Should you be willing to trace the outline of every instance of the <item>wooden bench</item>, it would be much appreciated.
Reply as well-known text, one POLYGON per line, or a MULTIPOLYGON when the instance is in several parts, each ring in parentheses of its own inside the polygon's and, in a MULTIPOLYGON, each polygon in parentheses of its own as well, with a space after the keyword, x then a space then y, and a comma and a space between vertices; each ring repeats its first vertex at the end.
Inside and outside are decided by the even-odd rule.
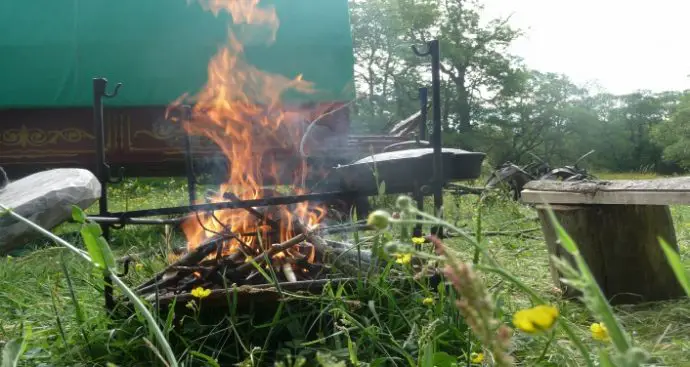
MULTIPOLYGON (((559 244, 545 208, 547 203, 552 209, 558 221, 575 241, 603 291, 612 304, 635 303, 679 298, 685 295, 675 277, 659 244, 657 237, 663 238, 678 251, 678 247, 669 205, 690 205, 690 177, 660 179, 568 182, 554 181, 530 181, 522 192, 522 202, 536 205, 549 254, 572 260, 570 256, 559 244)), ((566 298, 579 295, 560 281, 560 276, 550 260, 550 269, 553 280, 564 292, 566 298)))

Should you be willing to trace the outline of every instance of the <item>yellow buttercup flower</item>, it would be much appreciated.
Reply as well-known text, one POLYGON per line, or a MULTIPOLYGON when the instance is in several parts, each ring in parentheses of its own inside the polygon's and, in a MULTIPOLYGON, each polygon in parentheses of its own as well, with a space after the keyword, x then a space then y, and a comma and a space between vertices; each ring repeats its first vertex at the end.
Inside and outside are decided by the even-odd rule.
POLYGON ((413 244, 418 245, 424 244, 425 243, 425 239, 422 237, 412 237, 412 240, 413 244))
POLYGON ((590 327, 591 334, 593 339, 601 341, 607 341, 609 340, 609 336, 608 331, 606 327, 603 323, 593 323, 590 327))
POLYGON ((135 268, 136 271, 142 271, 144 269, 144 265, 141 263, 136 263, 135 268))
POLYGON ((395 254, 396 259, 396 263, 404 265, 410 263, 412 258, 412 254, 410 253, 398 253, 400 254, 395 254))
POLYGON ((202 299, 210 295, 211 294, 211 290, 210 289, 206 289, 202 287, 198 287, 193 289, 192 288, 191 295, 197 298, 202 299))
POLYGON ((482 363, 484 359, 484 354, 482 353, 473 353, 475 352, 471 353, 470 358, 471 362, 477 364, 482 363))
POLYGON ((434 301, 433 298, 429 297, 422 299, 422 303, 427 306, 433 305, 434 301))
POLYGON ((520 310, 513 315, 513 325, 524 332, 532 334, 548 330, 553 326, 559 316, 559 312, 556 307, 548 305, 539 305, 532 308, 520 310))

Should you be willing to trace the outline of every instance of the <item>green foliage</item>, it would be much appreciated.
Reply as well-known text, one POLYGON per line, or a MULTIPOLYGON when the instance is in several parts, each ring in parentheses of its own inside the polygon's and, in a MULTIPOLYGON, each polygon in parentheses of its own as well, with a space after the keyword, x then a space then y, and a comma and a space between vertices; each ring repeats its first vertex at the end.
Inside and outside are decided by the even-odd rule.
POLYGON ((671 117, 655 127, 652 134, 654 142, 663 147, 663 157, 667 160, 674 161, 686 169, 690 169, 690 133, 690 92, 685 92, 671 115, 671 117))
MULTIPOLYGON (((237 292, 228 295, 230 307, 212 314, 202 303, 200 312, 190 316, 173 313, 155 315, 176 354, 186 366, 209 365, 230 365, 243 361, 246 366, 318 366, 317 358, 336 364, 368 366, 420 366, 427 362, 442 365, 455 357, 454 366, 466 366, 469 353, 486 353, 484 365, 491 365, 490 356, 469 329, 455 306, 457 294, 443 285, 435 289, 412 282, 394 284, 386 275, 378 275, 350 287, 327 287, 321 295, 289 295, 281 310, 258 308, 243 310, 237 308, 237 292), (433 298, 433 304, 425 305, 423 299, 433 298)), ((22 325, 33 325, 34 332, 20 361, 24 365, 160 365, 160 355, 151 351, 150 332, 141 318, 111 319, 105 315, 99 281, 76 253, 69 253, 59 248, 45 248, 22 257, 0 259, 0 342, 22 337, 22 325), (86 343, 81 330, 88 332, 86 343)), ((608 355, 612 366, 620 366, 611 348, 592 340, 588 329, 595 316, 578 302, 568 302, 553 293, 546 249, 539 231, 531 231, 537 224, 532 209, 499 197, 482 200, 481 224, 477 220, 477 198, 472 196, 456 197, 448 195, 445 199, 445 218, 458 229, 474 235, 449 239, 445 242, 457 261, 472 262, 475 252, 474 239, 497 263, 490 262, 481 250, 480 262, 474 268, 486 285, 494 305, 496 318, 507 325, 515 311, 537 304, 550 303, 558 306, 561 316, 552 335, 533 337, 514 331, 511 352, 519 365, 540 366, 587 366, 579 347, 604 366, 602 354, 608 355)), ((653 365, 682 365, 688 358, 687 320, 690 316, 690 303, 681 300, 613 310, 616 317, 630 333, 634 332, 633 343, 651 352, 659 360, 653 365)), ((135 254, 135 261, 146 266, 134 268, 123 280, 128 284, 138 284, 164 267, 167 239, 159 227, 132 227, 115 232, 111 245, 117 255, 135 254)), ((124 206, 125 197, 135 204, 130 209, 161 206, 174 201, 184 180, 145 183, 140 180, 130 191, 114 190, 113 206, 124 206)), ((356 242, 367 248, 376 236, 382 248, 387 242, 399 242, 390 251, 413 250, 412 245, 393 228, 382 233, 361 232, 356 242)), ((78 234, 79 226, 69 224, 55 230, 76 245, 84 245, 78 234)), ((690 215, 687 207, 672 208, 676 223, 686 223, 690 215)), ((425 263, 436 264, 429 245, 422 246, 425 263)), ((393 208, 397 198, 389 196, 379 209, 393 208)), ((679 238, 688 238, 688 226, 678 226, 679 238)), ((175 231, 170 242, 181 243, 185 237, 175 231)), ((628 358, 637 358, 639 350, 633 348, 628 358)), ((685 252, 689 243, 682 240, 678 243, 685 252)), ((406 271, 404 267, 394 263, 392 270, 406 271)))

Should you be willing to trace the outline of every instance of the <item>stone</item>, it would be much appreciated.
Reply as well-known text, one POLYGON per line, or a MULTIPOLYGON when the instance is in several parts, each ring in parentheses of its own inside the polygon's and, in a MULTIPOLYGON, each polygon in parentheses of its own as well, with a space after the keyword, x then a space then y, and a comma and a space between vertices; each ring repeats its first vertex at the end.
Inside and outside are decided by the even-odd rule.
MULTIPOLYGON (((100 198, 101 192, 101 186, 95 175, 86 169, 53 169, 33 174, 12 182, 0 190, 0 204, 25 217, 44 228, 49 230, 71 218, 71 211, 72 205, 76 205, 83 209, 87 208, 100 198)), ((41 234, 10 215, 0 215, 0 254, 4 254, 22 247, 41 234)))

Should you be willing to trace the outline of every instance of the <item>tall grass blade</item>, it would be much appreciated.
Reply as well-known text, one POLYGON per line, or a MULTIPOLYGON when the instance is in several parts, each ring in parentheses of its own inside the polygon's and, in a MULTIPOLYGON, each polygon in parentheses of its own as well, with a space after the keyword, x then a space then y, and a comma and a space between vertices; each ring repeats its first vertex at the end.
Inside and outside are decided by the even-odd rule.
POLYGON ((2 362, 0 367, 14 367, 18 366, 20 357, 24 354, 28 344, 27 342, 30 337, 31 333, 30 327, 27 327, 24 332, 24 334, 22 337, 14 339, 8 342, 4 347, 2 351, 2 362))
POLYGON ((690 297, 690 280, 687 273, 677 252, 673 250, 669 244, 662 238, 658 237, 659 242, 674 273, 678 281, 683 288, 687 296, 690 297))

